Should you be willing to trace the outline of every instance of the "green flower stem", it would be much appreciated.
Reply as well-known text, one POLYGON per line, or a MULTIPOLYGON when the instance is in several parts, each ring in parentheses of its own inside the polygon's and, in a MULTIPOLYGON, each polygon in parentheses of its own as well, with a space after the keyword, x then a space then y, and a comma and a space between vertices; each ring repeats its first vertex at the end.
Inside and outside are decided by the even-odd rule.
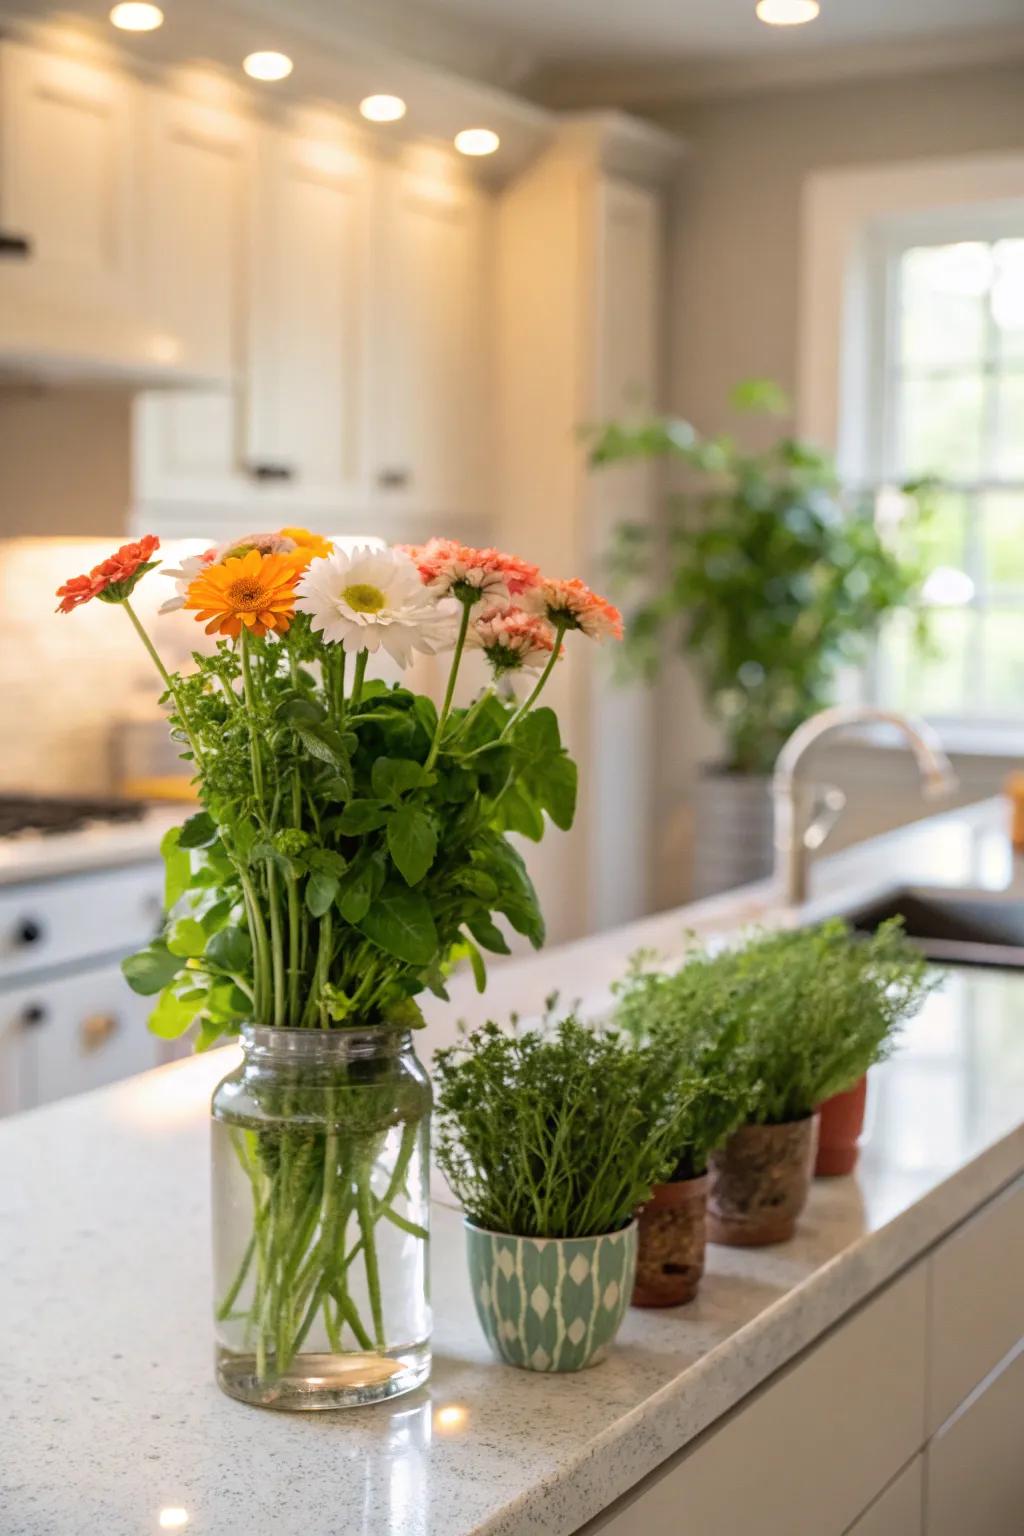
POLYGON ((273 986, 273 1018, 275 1027, 282 1027, 286 1024, 285 997, 285 968, 281 916, 277 890, 277 870, 272 860, 268 860, 266 869, 268 900, 270 915, 273 986))
POLYGON ((352 692, 350 702, 351 706, 354 710, 361 700, 363 684, 368 661, 369 652, 364 649, 358 653, 355 665, 352 692))
POLYGON ((141 622, 127 596, 121 603, 173 700, 177 712, 187 736, 197 767, 202 766, 202 753, 190 726, 187 714, 182 705, 175 681, 164 665, 144 626, 141 622))
POLYGON ((451 709, 457 677, 466 641, 469 625, 472 607, 478 599, 478 595, 466 596, 461 599, 463 610, 442 706, 436 725, 434 736, 425 766, 427 770, 432 769, 439 753, 443 731, 451 709))
POLYGON ((250 743, 250 754, 255 795, 261 811, 264 799, 262 767, 260 744, 255 721, 256 715, 255 698, 253 686, 249 636, 247 629, 243 626, 239 638, 239 646, 243 683, 243 691, 247 714, 247 720, 250 743))
POLYGON ((555 627, 556 631, 554 646, 548 661, 534 688, 527 698, 517 709, 506 724, 501 734, 503 739, 513 729, 521 717, 531 709, 543 690, 560 655, 562 642, 567 626, 564 620, 559 620, 555 627))
POLYGON ((375 1338, 378 1347, 384 1349, 385 1337, 378 1260, 374 1233, 375 1219, 374 1204, 370 1181, 370 1168, 364 1163, 359 1169, 357 1175, 357 1213, 364 1246, 364 1262, 375 1338))
POLYGON ((256 893, 250 875, 243 869, 239 867, 239 877, 243 892, 253 950, 254 972, 254 1012, 258 1022, 264 1021, 271 990, 271 976, 272 970, 268 937, 256 893))

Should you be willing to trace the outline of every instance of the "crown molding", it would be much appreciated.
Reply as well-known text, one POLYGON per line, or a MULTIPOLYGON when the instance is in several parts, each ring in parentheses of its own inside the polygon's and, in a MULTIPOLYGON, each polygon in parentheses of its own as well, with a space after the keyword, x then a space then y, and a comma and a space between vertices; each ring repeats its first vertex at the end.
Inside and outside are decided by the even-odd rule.
POLYGON ((675 61, 625 67, 620 64, 580 66, 567 63, 540 68, 529 80, 530 98, 553 110, 580 109, 601 106, 645 111, 678 103, 810 87, 845 81, 938 74, 996 64, 1012 65, 1024 59, 1024 24, 1006 27, 962 29, 927 35, 909 36, 856 45, 805 47, 782 56, 681 58, 675 61))

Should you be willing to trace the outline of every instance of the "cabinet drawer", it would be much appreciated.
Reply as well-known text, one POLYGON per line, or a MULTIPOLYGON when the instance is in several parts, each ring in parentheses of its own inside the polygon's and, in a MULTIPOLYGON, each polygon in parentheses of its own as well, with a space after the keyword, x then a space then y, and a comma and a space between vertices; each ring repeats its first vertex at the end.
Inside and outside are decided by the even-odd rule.
POLYGON ((161 865, 155 862, 120 870, 96 872, 0 889, 0 984, 30 973, 108 954, 125 953, 149 940, 162 920, 163 874, 161 865))
POLYGON ((759 1536, 842 1536, 895 1474, 919 1451, 923 1437, 926 1274, 921 1263, 737 1409, 727 1423, 678 1460, 639 1495, 588 1529, 606 1536, 679 1536, 683 1530, 704 1536, 736 1536, 737 1531, 756 1531, 759 1536))
POLYGON ((1007 1355, 1024 1333, 1024 1177, 965 1224, 937 1249, 931 1261, 930 1366, 928 1433, 934 1433, 987 1374, 1007 1355))
POLYGON ((19 985, 0 994, 0 1098, 6 1110, 27 1109, 72 1094, 93 1089, 156 1066, 166 1055, 165 1047, 145 1028, 152 1001, 132 994, 115 963, 28 985, 19 985))
POLYGON ((1024 1422, 1024 1347, 1011 1354, 978 1394, 966 1403, 930 1443, 927 1451, 926 1504, 928 1513, 927 1536, 1012 1536, 1021 1530, 1024 1507, 1024 1459, 1021 1454, 1021 1433, 1024 1422))

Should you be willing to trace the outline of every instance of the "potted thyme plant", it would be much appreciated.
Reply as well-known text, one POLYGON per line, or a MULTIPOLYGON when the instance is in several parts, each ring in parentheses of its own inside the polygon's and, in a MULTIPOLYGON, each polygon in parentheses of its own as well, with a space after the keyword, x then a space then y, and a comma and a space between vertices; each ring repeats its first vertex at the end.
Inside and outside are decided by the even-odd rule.
POLYGON ((602 1360, 621 1323, 633 1289, 637 1240, 636 1209, 674 1166, 688 1092, 661 1070, 660 1059, 647 1047, 635 1049, 615 1032, 596 1032, 571 1016, 522 1033, 490 1023, 436 1057, 434 1078, 440 1119, 438 1162, 464 1208, 471 1287, 480 1324, 495 1354, 508 1364, 543 1372, 576 1371, 602 1360))
POLYGON ((167 919, 163 934, 123 965, 132 988, 157 1000, 150 1027, 165 1038, 193 1030, 199 1050, 241 1033, 244 1060, 218 1087, 213 1099, 213 1207, 218 1381, 227 1393, 249 1402, 284 1408, 328 1408, 370 1402, 412 1389, 430 1373, 427 1168, 430 1088, 411 1045, 424 989, 445 998, 445 977, 456 957, 468 955, 481 988, 486 980, 482 950, 507 951, 499 917, 539 947, 545 932, 535 893, 510 833, 540 839, 548 821, 567 829, 575 814, 576 770, 560 741, 556 716, 536 703, 571 631, 595 638, 619 633, 618 613, 577 581, 552 581, 516 557, 437 539, 413 550, 365 544, 342 549, 301 529, 289 528, 210 550, 171 572, 176 594, 167 605, 191 612, 215 642, 188 673, 168 673, 131 604, 133 588, 154 566, 159 541, 149 535, 59 588, 63 613, 94 599, 123 608, 158 671, 174 737, 193 769, 202 809, 164 839, 167 919), (452 653, 442 703, 366 676, 368 658, 380 649, 403 667, 414 653, 452 653), (496 678, 535 673, 522 701, 488 686, 466 710, 452 705, 466 647, 482 650, 496 678))
POLYGON ((671 978, 647 968, 648 955, 635 956, 626 979, 614 988, 618 998, 613 1025, 650 1053, 678 1085, 686 1108, 679 1121, 670 1177, 654 1186, 649 1200, 638 1210, 638 1259, 632 1304, 643 1307, 678 1306, 695 1298, 704 1271, 709 1157, 746 1118, 756 1087, 735 1067, 745 1028, 741 1016, 722 1017, 715 961, 699 951, 671 978), (708 1028, 708 1021, 717 1019, 718 1027, 708 1028))
POLYGON ((891 920, 869 937, 854 935, 838 920, 812 928, 758 936, 741 949, 716 956, 708 965, 718 972, 720 1000, 716 1027, 728 1031, 740 1017, 745 1030, 736 1057, 736 1071, 752 1086, 752 1105, 744 1122, 710 1158, 708 1225, 711 1241, 740 1246, 758 1246, 790 1239, 805 1204, 815 1160, 819 1104, 849 1087, 892 1050, 899 1025, 916 1012, 936 983, 921 956, 906 939, 899 920, 891 920))

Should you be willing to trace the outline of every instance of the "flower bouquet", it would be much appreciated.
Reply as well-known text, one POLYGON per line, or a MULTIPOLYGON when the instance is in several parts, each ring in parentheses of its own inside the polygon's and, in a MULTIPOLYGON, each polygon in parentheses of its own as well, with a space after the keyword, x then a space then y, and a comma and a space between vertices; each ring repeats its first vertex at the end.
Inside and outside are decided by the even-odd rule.
POLYGON ((168 1039, 192 1030, 199 1050, 241 1033, 244 1059, 214 1094, 214 1230, 218 1380, 235 1397, 279 1407, 332 1407, 377 1400, 417 1386, 430 1372, 427 1286, 429 1085, 411 1047, 425 989, 442 998, 452 965, 467 960, 481 990, 486 980, 484 952, 508 953, 498 916, 537 947, 545 936, 536 894, 510 832, 540 839, 547 819, 566 830, 576 809, 576 767, 562 746, 555 714, 537 701, 571 631, 597 639, 620 634, 619 614, 578 581, 552 581, 518 558, 435 538, 422 547, 340 546, 290 527, 210 550, 170 572, 177 594, 164 606, 192 612, 215 642, 186 673, 167 671, 131 602, 136 583, 154 567, 158 541, 148 536, 58 589, 64 613, 94 598, 123 608, 161 676, 172 733, 193 769, 202 809, 164 839, 167 914, 163 934, 123 964, 130 986, 157 999, 150 1028, 168 1039), (403 668, 416 653, 452 655, 441 702, 366 675, 369 656, 381 651, 403 668), (453 705, 460 666, 470 648, 484 653, 493 678, 467 708, 453 705), (513 687, 519 673, 532 676, 520 702, 513 687))

